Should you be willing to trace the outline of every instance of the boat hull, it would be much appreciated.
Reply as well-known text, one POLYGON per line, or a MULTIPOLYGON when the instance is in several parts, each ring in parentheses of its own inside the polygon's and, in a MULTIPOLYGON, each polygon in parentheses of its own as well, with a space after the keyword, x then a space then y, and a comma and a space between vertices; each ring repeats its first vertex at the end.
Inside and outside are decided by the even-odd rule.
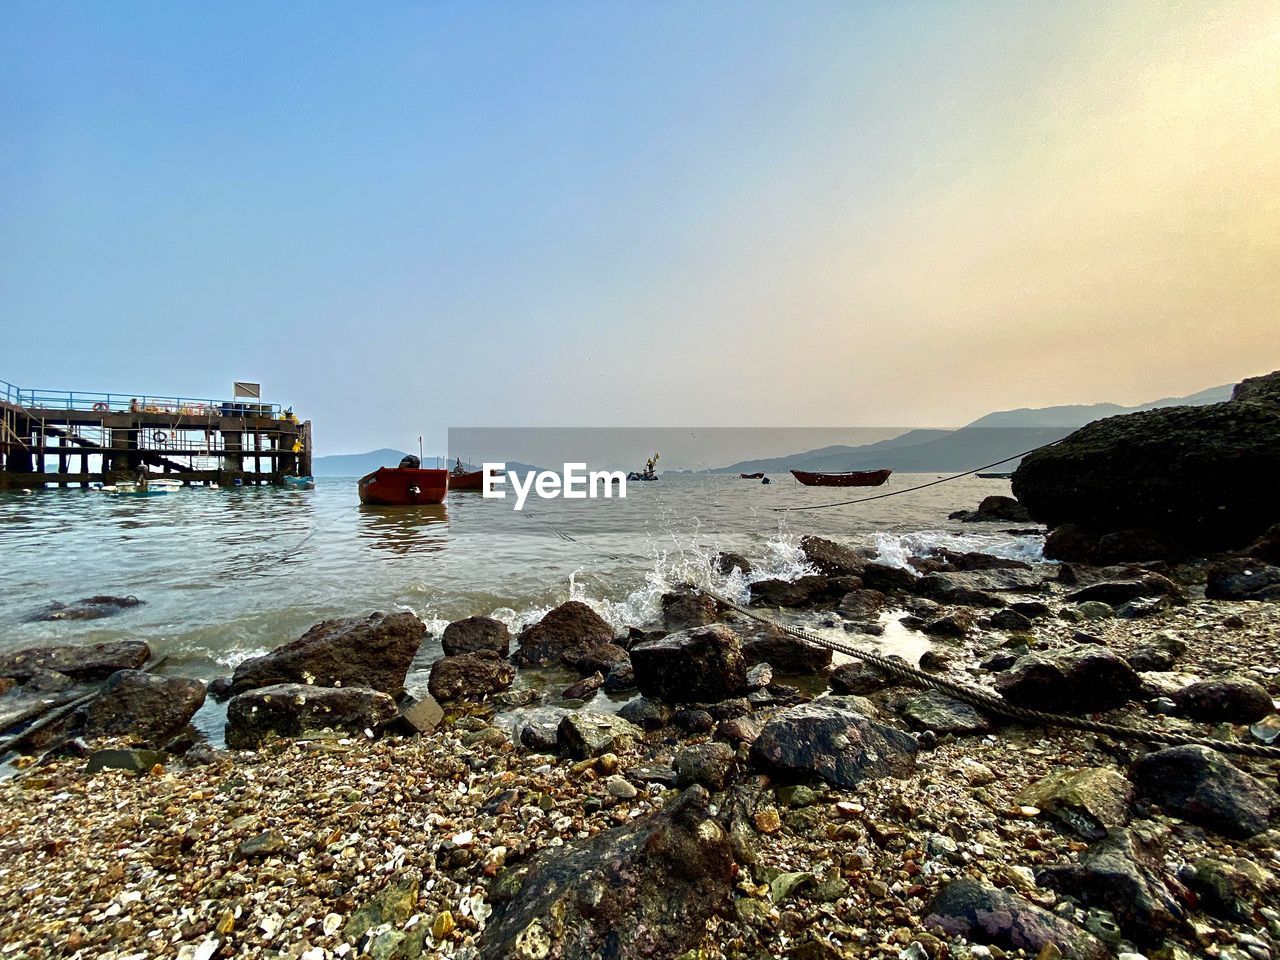
POLYGON ((368 505, 385 506, 409 506, 423 504, 441 504, 448 492, 448 471, 443 469, 399 468, 382 467, 360 479, 358 487, 361 502, 368 505))
POLYGON ((850 487, 873 487, 883 485, 892 474, 890 469, 871 471, 860 471, 837 473, 818 473, 794 470, 789 471, 799 482, 807 486, 850 487))
POLYGON ((741 479, 760 479, 764 478, 764 474, 760 471, 755 473, 740 473, 739 475, 741 479))
POLYGON ((483 471, 461 473, 450 473, 448 482, 449 490, 468 491, 482 491, 483 471))

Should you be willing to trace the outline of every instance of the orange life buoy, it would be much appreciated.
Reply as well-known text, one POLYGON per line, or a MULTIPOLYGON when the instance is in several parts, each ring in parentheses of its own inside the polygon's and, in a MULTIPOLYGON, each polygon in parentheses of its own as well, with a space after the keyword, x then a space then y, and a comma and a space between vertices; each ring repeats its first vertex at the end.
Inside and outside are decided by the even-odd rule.
POLYGON ((109 408, 108 404, 104 402, 98 402, 93 405, 93 410, 96 412, 107 412, 109 408))

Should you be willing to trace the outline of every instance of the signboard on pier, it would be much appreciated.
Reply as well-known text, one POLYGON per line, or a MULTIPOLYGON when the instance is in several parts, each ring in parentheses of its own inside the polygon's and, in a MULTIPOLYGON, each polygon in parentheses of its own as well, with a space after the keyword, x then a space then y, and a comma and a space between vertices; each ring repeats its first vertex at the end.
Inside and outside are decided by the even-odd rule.
POLYGON ((233 398, 244 398, 261 399, 261 386, 259 383, 236 381, 233 386, 234 391, 233 398))

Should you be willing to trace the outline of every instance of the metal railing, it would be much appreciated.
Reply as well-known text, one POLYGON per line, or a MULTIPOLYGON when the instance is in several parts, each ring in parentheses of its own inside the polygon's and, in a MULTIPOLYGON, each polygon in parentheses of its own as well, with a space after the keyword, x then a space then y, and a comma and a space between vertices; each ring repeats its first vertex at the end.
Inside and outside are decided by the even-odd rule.
POLYGON ((280 404, 266 404, 242 399, 220 401, 204 398, 166 397, 145 395, 127 396, 119 394, 72 391, 54 391, 38 389, 23 389, 0 379, 0 400, 13 405, 33 409, 58 410, 92 410, 100 412, 133 412, 198 416, 246 417, 279 418, 282 411, 280 404))

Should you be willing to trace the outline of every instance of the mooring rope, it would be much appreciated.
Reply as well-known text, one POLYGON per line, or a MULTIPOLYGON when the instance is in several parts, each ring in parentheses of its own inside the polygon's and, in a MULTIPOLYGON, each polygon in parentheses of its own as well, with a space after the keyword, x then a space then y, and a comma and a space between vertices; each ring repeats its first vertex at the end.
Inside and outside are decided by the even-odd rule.
POLYGON ((992 693, 926 673, 899 660, 872 653, 838 641, 829 639, 799 628, 783 624, 724 596, 709 588, 686 582, 686 586, 698 591, 750 619, 776 628, 805 642, 853 657, 917 686, 937 690, 958 701, 971 705, 985 713, 1023 722, 1082 730, 1122 740, 1133 740, 1171 745, 1202 745, 1221 752, 1270 759, 1280 759, 1280 747, 1221 740, 1165 731, 1156 731, 1019 707, 992 693))

